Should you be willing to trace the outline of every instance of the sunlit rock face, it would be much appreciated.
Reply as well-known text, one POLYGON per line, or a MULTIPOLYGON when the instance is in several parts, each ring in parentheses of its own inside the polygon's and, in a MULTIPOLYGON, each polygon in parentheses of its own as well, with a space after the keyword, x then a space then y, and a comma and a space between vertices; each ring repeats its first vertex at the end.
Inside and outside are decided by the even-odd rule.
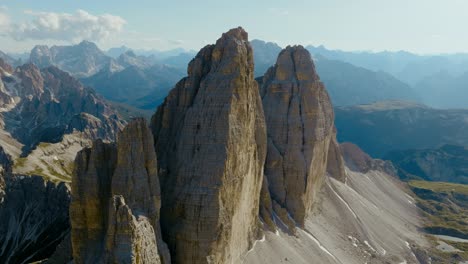
POLYGON ((202 49, 190 63, 188 69, 188 76, 179 81, 152 119, 152 127, 160 166, 159 173, 162 189, 162 204, 161 215, 163 235, 169 246, 174 263, 240 263, 240 257, 247 251, 258 232, 259 222, 258 218, 260 191, 263 179, 263 168, 266 152, 266 134, 261 101, 257 84, 254 79, 252 49, 248 41, 247 33, 241 28, 235 28, 224 34, 217 42, 202 49))
POLYGON ((70 213, 72 230, 71 237, 73 249, 73 256, 75 263, 170 263, 170 257, 166 246, 161 237, 159 222, 159 213, 161 200, 159 180, 157 174, 157 163, 152 135, 144 119, 136 119, 128 124, 118 136, 117 144, 104 143, 99 140, 94 143, 92 148, 87 148, 78 153, 75 164, 75 170, 72 181, 72 199, 70 207, 70 213))
MULTIPOLYGON (((272 223, 273 211, 288 227, 293 228, 297 225, 302 226, 315 201, 317 192, 321 188, 326 172, 330 146, 335 147, 334 113, 328 94, 318 76, 309 52, 301 46, 290 46, 280 52, 276 64, 268 70, 261 81, 262 85, 260 90, 263 104, 268 137, 268 152, 265 165, 266 186, 262 190, 270 192, 271 202, 269 202, 266 194, 261 195, 266 202, 262 211, 262 217, 267 224, 272 223)), ((340 155, 334 155, 335 148, 331 150, 336 163, 340 163, 342 168, 333 173, 338 177, 344 175, 343 163, 340 155)))

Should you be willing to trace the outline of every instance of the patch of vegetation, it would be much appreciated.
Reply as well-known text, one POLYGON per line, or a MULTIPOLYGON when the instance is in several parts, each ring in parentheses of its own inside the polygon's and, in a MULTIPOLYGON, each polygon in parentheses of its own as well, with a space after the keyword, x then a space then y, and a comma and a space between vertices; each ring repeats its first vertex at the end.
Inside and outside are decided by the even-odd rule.
POLYGON ((27 173, 27 175, 34 176, 32 175, 45 176, 44 171, 43 169, 37 166, 36 166, 34 170, 27 173))
POLYGON ((56 179, 53 179, 49 178, 49 180, 54 181, 57 179, 62 182, 70 182, 70 176, 66 175, 64 175, 56 171, 53 167, 48 164, 46 164, 48 172, 50 173, 50 175, 54 176, 56 179))
POLYGON ((423 228, 428 232, 433 234, 448 235, 468 239, 468 185, 439 182, 415 181, 410 181, 409 185, 416 196, 417 205, 422 209, 426 221, 423 228))
POLYGON ((409 182, 409 185, 414 188, 415 187, 417 188, 430 190, 434 192, 443 193, 457 193, 461 194, 468 195, 468 185, 462 184, 451 183, 443 182, 418 181, 415 180, 409 182))
POLYGON ((40 144, 39 142, 38 148, 42 148, 43 149, 48 147, 53 144, 49 143, 50 142, 41 142, 40 144))
POLYGON ((17 158, 14 162, 13 168, 15 169, 24 167, 27 160, 27 158, 21 157, 22 158, 17 158))

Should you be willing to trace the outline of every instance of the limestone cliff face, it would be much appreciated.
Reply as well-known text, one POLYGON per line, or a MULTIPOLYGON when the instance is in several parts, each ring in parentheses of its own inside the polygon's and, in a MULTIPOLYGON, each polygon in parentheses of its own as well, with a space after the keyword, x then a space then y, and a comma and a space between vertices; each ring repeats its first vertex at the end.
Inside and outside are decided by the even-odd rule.
POLYGON ((152 135, 143 118, 132 121, 119 135, 117 144, 107 144, 99 140, 94 143, 92 148, 85 149, 78 153, 75 164, 75 170, 72 181, 72 201, 70 207, 73 255, 75 263, 170 263, 169 253, 162 239, 159 225, 160 189, 157 173, 157 164, 152 135))
MULTIPOLYGON (((294 227, 294 221, 298 226, 303 226, 305 219, 312 208, 317 192, 321 187, 327 167, 327 159, 330 143, 335 138, 333 109, 328 94, 318 76, 309 52, 301 46, 289 46, 279 54, 276 64, 267 71, 262 81, 261 93, 267 128, 268 140, 268 152, 265 167, 265 173, 267 188, 263 189, 270 192, 273 210, 287 227, 294 227)), ((269 211, 267 204, 262 210, 263 219, 268 219, 272 216, 264 213, 269 211)))
POLYGON ((174 263, 239 263, 241 255, 247 251, 258 230, 258 216, 260 193, 263 177, 263 168, 266 152, 266 134, 262 107, 257 84, 254 79, 252 49, 248 41, 247 33, 241 28, 235 28, 224 34, 215 44, 204 47, 189 64, 188 75, 176 85, 152 119, 152 128, 159 160, 159 172, 162 188, 162 196, 161 223, 164 237, 169 246, 174 263))
POLYGON ((330 142, 327 159, 327 171, 328 175, 342 182, 346 182, 345 164, 340 147, 340 146, 336 139, 336 132, 335 134, 330 141, 330 142))

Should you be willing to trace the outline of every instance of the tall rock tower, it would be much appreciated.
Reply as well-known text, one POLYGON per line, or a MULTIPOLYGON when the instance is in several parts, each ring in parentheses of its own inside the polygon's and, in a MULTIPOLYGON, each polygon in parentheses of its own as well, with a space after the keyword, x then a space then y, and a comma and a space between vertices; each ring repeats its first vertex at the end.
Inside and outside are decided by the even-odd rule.
POLYGON ((245 253, 257 234, 259 223, 258 216, 260 191, 263 178, 263 169, 266 153, 266 133, 261 101, 257 84, 254 79, 252 49, 248 41, 247 33, 241 28, 235 28, 222 35, 215 45, 209 45, 202 49, 190 63, 188 69, 188 76, 180 80, 153 117, 151 125, 154 136, 159 165, 159 175, 162 188, 162 199, 161 222, 164 240, 168 243, 174 263, 239 263, 241 255, 245 253))
POLYGON ((117 145, 105 143, 99 140, 94 143, 92 148, 86 148, 77 154, 72 182, 72 197, 70 207, 71 231, 74 263, 129 263, 133 264, 154 263, 170 264, 170 257, 166 246, 161 237, 159 221, 159 214, 161 198, 159 182, 157 174, 157 162, 153 144, 153 137, 144 119, 136 119, 129 123, 118 136, 117 145))
MULTIPOLYGON (((289 46, 280 52, 276 64, 267 71, 261 83, 261 94, 267 129, 268 139, 268 148, 265 166, 265 179, 262 197, 262 216, 267 224, 271 224, 273 212, 280 217, 282 221, 292 228, 296 225, 303 226, 304 222, 314 203, 317 191, 321 188, 327 169, 327 159, 329 155, 334 157, 336 163, 342 162, 341 156, 337 156, 334 146, 336 145, 335 136, 333 108, 328 93, 316 72, 314 64, 308 51, 301 46, 289 46), (271 199, 264 193, 269 192, 271 199), (332 149, 328 150, 331 144, 332 149)), ((345 171, 332 171, 337 177, 345 171)))

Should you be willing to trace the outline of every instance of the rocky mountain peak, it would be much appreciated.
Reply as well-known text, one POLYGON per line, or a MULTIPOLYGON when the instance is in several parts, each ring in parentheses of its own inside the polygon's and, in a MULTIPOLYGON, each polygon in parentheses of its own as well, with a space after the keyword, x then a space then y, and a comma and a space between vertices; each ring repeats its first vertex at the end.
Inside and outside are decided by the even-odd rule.
POLYGON ((169 246, 174 263, 238 263, 241 257, 249 248, 258 231, 258 219, 259 199, 265 155, 266 140, 263 113, 257 84, 254 80, 252 50, 247 40, 247 33, 241 28, 236 28, 222 35, 215 45, 209 45, 202 49, 191 62, 188 68, 188 76, 180 80, 153 117, 151 125, 154 136, 159 165, 159 173, 162 189, 162 203, 161 214, 163 237, 169 246))
POLYGON ((98 72, 112 61, 113 59, 109 57, 93 43, 88 41, 84 41, 76 45, 68 46, 54 46, 50 47, 44 46, 37 46, 32 49, 30 56, 30 62, 41 68, 47 67, 53 65, 77 77, 88 77, 98 72))
POLYGON ((84 48, 94 49, 99 50, 99 49, 95 43, 87 40, 84 40, 82 41, 77 45, 84 48))
POLYGON ((123 54, 123 55, 131 57, 135 57, 133 58, 137 57, 137 56, 133 50, 128 50, 124 53, 123 54))
POLYGON ((277 79, 281 81, 285 81, 294 79, 300 81, 309 81, 314 82, 320 80, 316 72, 314 62, 312 61, 310 53, 301 45, 295 46, 288 46, 280 52, 275 67, 277 79))
POLYGON ((301 46, 289 46, 280 52, 276 64, 268 70, 263 78, 261 91, 268 137, 268 152, 265 165, 265 179, 263 192, 269 192, 269 194, 262 193, 263 201, 261 213, 266 223, 272 225, 273 210, 292 231, 296 225, 303 226, 306 218, 310 212, 315 201, 317 193, 320 189, 326 173, 327 159, 331 140, 335 140, 334 117, 333 109, 327 91, 319 79, 309 52, 301 46))
POLYGON ((222 37, 217 41, 217 45, 220 45, 218 44, 220 40, 223 40, 227 38, 231 38, 242 41, 248 41, 248 34, 242 27, 239 27, 231 29, 230 30, 222 34, 222 37))
POLYGON ((157 173, 157 165, 156 156, 153 145, 153 138, 145 120, 141 118, 132 121, 119 133, 117 144, 106 144, 99 140, 94 143, 92 148, 85 149, 78 153, 76 160, 76 166, 72 184, 72 201, 70 207, 73 252, 75 263, 170 263, 170 257, 166 246, 162 239, 159 225, 160 189, 157 173))

